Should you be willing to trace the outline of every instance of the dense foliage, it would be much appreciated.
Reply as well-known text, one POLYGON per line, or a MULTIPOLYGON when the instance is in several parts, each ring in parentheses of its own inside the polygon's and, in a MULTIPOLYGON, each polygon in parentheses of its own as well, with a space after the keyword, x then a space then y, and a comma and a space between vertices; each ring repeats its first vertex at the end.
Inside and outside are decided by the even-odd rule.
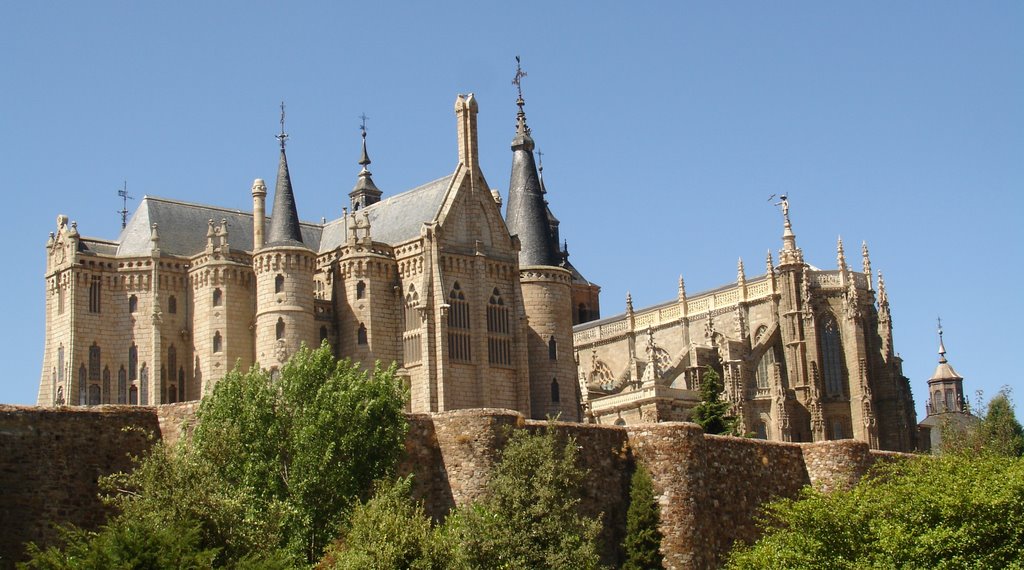
POLYGON ((1009 388, 1005 387, 984 407, 976 411, 978 422, 947 422, 941 426, 941 453, 978 454, 994 454, 1015 457, 1024 456, 1024 429, 1015 417, 1009 388))
POLYGON ((707 434, 728 434, 733 435, 737 433, 737 419, 729 414, 730 408, 730 403, 720 398, 723 391, 723 385, 718 374, 709 366, 702 377, 700 388, 701 401, 694 408, 692 414, 692 420, 701 426, 707 434))
POLYGON ((322 567, 333 569, 365 568, 464 569, 524 568, 537 569, 587 569, 600 567, 597 541, 601 521, 579 514, 583 470, 578 465, 577 449, 574 440, 562 440, 549 428, 544 434, 514 431, 490 479, 486 497, 457 509, 443 524, 433 528, 423 511, 408 495, 408 481, 381 488, 373 499, 356 510, 341 539, 330 549, 322 567))
POLYGON ((366 502, 356 506, 341 538, 329 548, 319 568, 339 570, 390 570, 399 568, 413 570, 436 570, 460 567, 454 544, 446 540, 443 527, 433 527, 421 504, 411 498, 411 476, 391 482, 381 482, 372 498, 366 502))
POLYGON ((769 504, 763 521, 764 537, 751 547, 737 547, 730 559, 730 568, 1024 568, 1024 458, 1020 458, 1020 430, 1006 392, 994 398, 981 421, 964 427, 940 456, 926 456, 881 464, 851 490, 826 493, 807 488, 798 500, 782 500, 769 504))
POLYGON ((214 553, 213 566, 294 567, 317 561, 356 503, 370 494, 374 480, 391 476, 403 447, 407 425, 403 414, 404 390, 391 371, 376 370, 370 375, 348 361, 336 361, 326 346, 316 350, 302 349, 288 361, 275 381, 264 371, 230 372, 201 403, 193 433, 173 447, 156 444, 131 473, 115 475, 100 481, 119 513, 99 534, 75 534, 62 551, 66 553, 132 549, 164 538, 156 530, 187 529, 178 533, 197 552, 214 553))
POLYGON ((630 505, 627 512, 627 524, 624 550, 627 558, 622 570, 642 570, 659 569, 663 567, 663 559, 660 549, 662 535, 658 527, 659 519, 659 507, 654 495, 652 479, 647 469, 639 465, 631 478, 630 505))
POLYGON ((599 567, 597 537, 601 527, 599 519, 586 517, 578 512, 582 494, 581 485, 585 472, 578 464, 578 449, 574 440, 560 438, 552 427, 539 434, 531 434, 526 431, 513 432, 489 481, 486 496, 481 500, 459 511, 450 521, 467 563, 471 568, 515 568, 586 569, 599 567))

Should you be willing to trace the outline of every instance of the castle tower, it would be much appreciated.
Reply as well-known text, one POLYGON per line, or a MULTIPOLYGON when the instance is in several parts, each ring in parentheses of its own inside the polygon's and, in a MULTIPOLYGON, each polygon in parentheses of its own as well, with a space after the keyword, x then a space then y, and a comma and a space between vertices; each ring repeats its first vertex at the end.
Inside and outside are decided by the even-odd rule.
POLYGON ((253 265, 256 277, 256 330, 255 353, 257 364, 273 372, 298 350, 302 343, 312 346, 318 344, 314 316, 314 293, 315 253, 304 243, 291 184, 285 148, 287 136, 284 131, 284 108, 282 103, 279 166, 270 227, 266 244, 253 254, 253 265))
MULTIPOLYGON (((530 405, 532 416, 538 418, 559 415, 565 420, 578 421, 581 416, 580 404, 572 346, 572 272, 559 266, 562 261, 557 242, 551 234, 551 221, 533 154, 534 143, 527 125, 521 89, 518 98, 517 131, 512 143, 513 159, 506 222, 510 234, 518 236, 521 246, 519 253, 520 276, 527 327, 527 349, 529 356, 530 405)), ((524 74, 517 69, 516 85, 524 74)))
POLYGON ((345 227, 346 239, 336 263, 337 272, 332 280, 334 287, 335 313, 337 317, 337 338, 338 354, 359 362, 366 368, 371 369, 377 359, 385 364, 401 360, 399 353, 399 340, 402 334, 399 325, 402 315, 402 296, 394 258, 383 253, 386 247, 379 244, 375 247, 372 238, 369 216, 364 208, 380 201, 381 191, 376 188, 367 167, 370 162, 366 148, 366 131, 363 127, 361 167, 356 185, 350 196, 352 200, 352 213, 346 213, 345 227))

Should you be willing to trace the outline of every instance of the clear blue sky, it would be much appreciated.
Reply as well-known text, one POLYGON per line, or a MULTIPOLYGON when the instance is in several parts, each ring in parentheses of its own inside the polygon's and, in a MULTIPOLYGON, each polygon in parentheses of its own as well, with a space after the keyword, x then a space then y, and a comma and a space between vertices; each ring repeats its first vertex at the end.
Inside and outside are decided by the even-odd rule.
POLYGON ((766 200, 771 193, 789 192, 795 232, 810 264, 834 269, 839 234, 856 269, 862 239, 869 243, 874 268, 884 272, 893 307, 896 349, 903 356, 921 414, 925 383, 936 365, 935 317, 942 314, 950 360, 973 390, 994 393, 1002 384, 1018 385, 1021 353, 1024 148, 1024 5, 1019 2, 639 2, 406 2, 402 3, 194 2, 5 2, 0 9, 0 143, 6 207, 0 230, 8 261, 2 290, 5 307, 0 402, 34 404, 43 347, 44 244, 58 213, 67 213, 85 235, 115 239, 119 230, 117 193, 124 179, 136 200, 147 194, 249 209, 252 178, 275 176, 279 100, 288 102, 289 160, 302 219, 337 218, 358 173, 358 115, 367 113, 374 180, 387 195, 449 173, 457 163, 453 100, 460 91, 477 93, 482 164, 490 185, 507 193, 514 125, 514 55, 523 57, 528 118, 544 157, 546 185, 576 266, 601 287, 604 314, 622 312, 627 289, 638 307, 671 299, 681 273, 691 294, 735 280, 737 258, 744 258, 750 277, 763 271, 766 250, 780 248, 780 215, 766 200))

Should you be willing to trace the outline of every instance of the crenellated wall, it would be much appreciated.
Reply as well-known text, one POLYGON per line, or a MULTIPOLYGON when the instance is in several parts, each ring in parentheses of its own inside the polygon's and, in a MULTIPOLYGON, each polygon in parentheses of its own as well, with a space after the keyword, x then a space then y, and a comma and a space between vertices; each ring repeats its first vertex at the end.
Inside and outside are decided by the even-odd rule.
MULTIPOLYGON (((763 502, 778 497, 793 497, 808 483, 829 490, 854 483, 880 458, 906 457, 900 454, 873 451, 863 442, 852 440, 797 444, 705 435, 696 424, 664 423, 621 427, 556 422, 558 431, 575 439, 588 475, 584 483, 582 510, 591 515, 603 513, 602 539, 606 563, 620 563, 630 479, 637 462, 650 469, 660 506, 666 568, 705 568, 718 566, 735 540, 751 541, 758 536, 754 518, 763 502)), ((97 477, 130 467, 129 454, 139 454, 151 444, 143 432, 155 433, 168 441, 178 440, 191 422, 199 403, 188 403, 151 407, 40 408, 0 406, 0 529, 0 567, 8 567, 23 556, 23 543, 30 540, 45 544, 56 538, 51 523, 69 522, 90 527, 101 523, 106 513, 98 498, 97 477), (143 430, 124 431, 127 426, 141 426, 143 430)), ((548 423, 529 420, 510 410, 480 409, 431 414, 410 414, 406 454, 399 471, 415 475, 414 495, 423 500, 428 514, 440 520, 455 506, 480 497, 511 429, 540 429, 548 423)))

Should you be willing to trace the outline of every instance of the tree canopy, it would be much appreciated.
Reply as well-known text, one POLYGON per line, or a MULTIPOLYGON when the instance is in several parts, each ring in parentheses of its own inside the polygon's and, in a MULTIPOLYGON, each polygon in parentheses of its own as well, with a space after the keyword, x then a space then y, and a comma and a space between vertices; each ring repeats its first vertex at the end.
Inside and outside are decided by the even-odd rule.
POLYGON ((726 434, 735 435, 737 428, 737 419, 729 414, 730 408, 730 402, 720 399, 724 388, 718 373, 709 366, 702 377, 700 388, 701 401, 694 408, 692 414, 693 421, 698 424, 709 434, 726 434))

